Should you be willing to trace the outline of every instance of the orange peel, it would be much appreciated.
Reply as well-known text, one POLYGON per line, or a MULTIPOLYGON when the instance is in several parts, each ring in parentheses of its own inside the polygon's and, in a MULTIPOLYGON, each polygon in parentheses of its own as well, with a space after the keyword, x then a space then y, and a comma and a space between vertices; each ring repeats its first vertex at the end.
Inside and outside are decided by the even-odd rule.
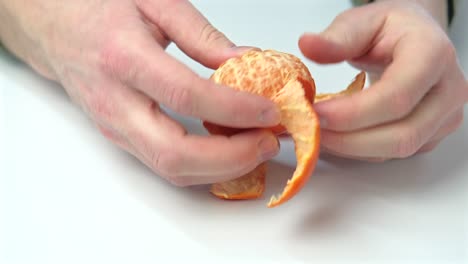
MULTIPOLYGON (((213 74, 210 79, 217 83, 225 85, 234 89, 248 92, 260 95, 270 99, 278 106, 281 114, 280 125, 270 128, 274 133, 278 134, 286 131, 290 134, 294 142, 297 163, 295 171, 280 194, 272 197, 266 207, 275 207, 284 203, 292 198, 304 187, 315 168, 319 156, 320 144, 320 126, 318 116, 312 107, 318 95, 320 101, 339 96, 350 94, 362 89, 363 84, 362 79, 365 74, 361 73, 357 76, 355 81, 344 91, 334 94, 326 94, 316 95, 316 87, 313 79, 307 67, 294 55, 273 50, 250 50, 240 57, 232 58, 223 63, 213 74)), ((229 181, 211 184, 210 192, 218 198, 232 200, 255 199, 262 195, 265 189, 265 178, 267 171, 266 163, 262 163, 249 173, 229 181)), ((203 124, 210 134, 217 134, 229 136, 243 131, 243 129, 226 127, 204 121, 203 124)))
POLYGON ((332 99, 343 96, 348 96, 352 94, 356 93, 362 90, 364 86, 366 78, 366 76, 365 72, 360 72, 355 78, 353 82, 349 84, 347 88, 337 93, 325 93, 317 94, 314 99, 314 102, 318 102, 332 99))

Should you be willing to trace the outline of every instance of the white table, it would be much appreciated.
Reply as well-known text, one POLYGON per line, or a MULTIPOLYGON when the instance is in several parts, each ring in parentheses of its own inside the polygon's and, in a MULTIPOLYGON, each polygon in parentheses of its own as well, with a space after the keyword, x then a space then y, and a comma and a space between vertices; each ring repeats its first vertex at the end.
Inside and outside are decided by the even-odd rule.
MULTIPOLYGON (((1 51, 0 61, 0 263, 281 263, 468 263, 468 141, 468 122, 430 154, 384 164, 370 164, 338 159, 320 162, 314 175, 304 190, 286 205, 273 209, 265 208, 268 196, 279 191, 294 169, 293 144, 283 141, 281 153, 272 164, 265 198, 257 201, 227 202, 213 198, 204 187, 180 188, 171 186, 129 155, 115 147, 104 138, 78 108, 72 105, 60 87, 43 79, 1 51)), ((287 51, 302 57, 297 47, 297 38, 305 31, 318 31, 324 28, 337 14, 351 5, 346 1, 266 1, 194 1, 212 22, 238 43, 287 51)), ((357 71, 346 64, 321 66, 308 62, 320 91, 336 91, 346 86, 357 71)), ((464 69, 468 69, 467 11, 455 20, 453 37, 464 69)), ((192 62, 171 46, 169 51, 206 77, 212 72, 192 62)), ((188 119, 184 122, 190 129, 199 129, 197 122, 188 119)), ((462 9, 468 10, 466 0, 462 9)))

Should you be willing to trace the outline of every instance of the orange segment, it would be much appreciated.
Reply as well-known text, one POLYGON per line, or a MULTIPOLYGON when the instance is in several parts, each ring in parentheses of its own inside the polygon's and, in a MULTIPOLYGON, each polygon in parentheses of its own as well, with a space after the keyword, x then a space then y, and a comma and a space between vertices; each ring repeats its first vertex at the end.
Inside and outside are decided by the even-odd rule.
POLYGON ((260 197, 264 191, 265 187, 266 164, 264 163, 258 165, 254 170, 243 176, 227 182, 212 184, 211 187, 210 192, 216 196, 223 199, 234 200, 254 199, 260 197))

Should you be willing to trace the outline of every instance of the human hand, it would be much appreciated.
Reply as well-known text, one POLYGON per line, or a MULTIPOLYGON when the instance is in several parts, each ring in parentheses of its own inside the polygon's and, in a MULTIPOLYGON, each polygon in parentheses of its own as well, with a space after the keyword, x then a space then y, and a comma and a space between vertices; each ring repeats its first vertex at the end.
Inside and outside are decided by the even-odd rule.
POLYGON ((463 108, 468 99, 468 83, 457 61, 456 50, 440 24, 418 3, 411 1, 383 1, 348 10, 338 16, 326 30, 320 34, 304 34, 299 41, 299 46, 305 56, 318 63, 333 63, 347 61, 352 65, 369 73, 373 81, 370 88, 354 95, 317 103, 315 108, 321 118, 323 150, 332 154, 354 159, 380 161, 396 158, 405 158, 420 152, 430 151, 442 140, 459 127, 463 120, 463 108))
POLYGON ((92 0, 82 1, 14 1, 0 0, 0 35, 5 46, 47 78, 60 82, 72 99, 86 111, 105 136, 119 146, 134 155, 156 172, 174 184, 183 186, 219 182, 235 178, 248 172, 277 153, 278 143, 274 135, 263 129, 253 130, 230 137, 218 136, 201 136, 188 134, 181 124, 172 119, 161 110, 159 103, 179 113, 230 127, 269 127, 279 123, 279 113, 272 102, 262 97, 236 91, 213 83, 198 76, 188 68, 167 54, 164 49, 172 41, 189 56, 207 67, 214 68, 227 59, 243 52, 247 48, 236 48, 234 44, 212 26, 188 1, 160 0, 133 0, 111 1, 92 0))

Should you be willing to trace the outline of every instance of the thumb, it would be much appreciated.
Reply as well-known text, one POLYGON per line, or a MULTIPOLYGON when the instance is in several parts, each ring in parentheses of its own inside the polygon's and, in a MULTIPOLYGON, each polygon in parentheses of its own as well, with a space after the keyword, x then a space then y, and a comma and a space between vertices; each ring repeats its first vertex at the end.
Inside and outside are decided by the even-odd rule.
POLYGON ((152 1, 139 1, 148 7, 140 6, 140 9, 144 10, 145 15, 166 34, 168 38, 174 42, 180 49, 190 57, 205 66, 211 68, 216 68, 223 62, 229 58, 239 55, 249 49, 249 47, 238 47, 221 32, 219 31, 188 1, 150 0, 152 1))
POLYGON ((376 37, 385 22, 385 17, 382 11, 382 6, 375 4, 368 5, 359 7, 348 10, 338 15, 324 31, 318 34, 311 33, 307 33, 301 36, 299 40, 299 47, 304 56, 318 63, 336 63, 347 60, 351 60, 363 56, 371 48, 376 37))

